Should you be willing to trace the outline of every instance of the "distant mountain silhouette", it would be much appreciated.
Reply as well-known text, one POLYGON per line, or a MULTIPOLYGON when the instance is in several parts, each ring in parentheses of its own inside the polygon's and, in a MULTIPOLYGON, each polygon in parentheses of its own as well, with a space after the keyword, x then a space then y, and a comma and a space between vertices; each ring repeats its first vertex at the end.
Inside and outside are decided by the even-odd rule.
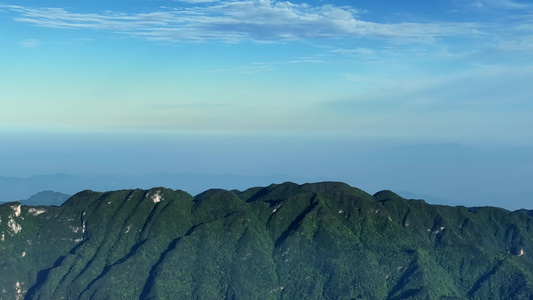
POLYGON ((72 196, 67 194, 51 191, 44 191, 33 195, 28 199, 24 201, 20 201, 22 204, 32 206, 59 206, 63 204, 67 199, 72 196))

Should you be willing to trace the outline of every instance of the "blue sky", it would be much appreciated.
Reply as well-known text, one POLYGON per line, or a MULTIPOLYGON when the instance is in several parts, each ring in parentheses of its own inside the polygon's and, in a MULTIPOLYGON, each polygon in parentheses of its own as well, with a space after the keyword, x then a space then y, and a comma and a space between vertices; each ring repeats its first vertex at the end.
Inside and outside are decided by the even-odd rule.
POLYGON ((346 1, 337 0, 291 1, 256 0, 227 1, 215 0, 52 1, 0 0, 0 133, 36 133, 190 134, 204 136, 238 136, 268 137, 276 136, 376 140, 399 144, 459 143, 477 147, 533 147, 533 101, 533 3, 518 0, 346 1))
POLYGON ((81 2, 63 1, 34 1, 0 2, 1 41, 0 60, 2 67, 0 86, 3 99, 0 130, 95 131, 136 131, 140 130, 189 131, 333 132, 350 134, 390 136, 495 139, 518 142, 532 137, 521 128, 529 127, 532 94, 533 6, 527 2, 497 0, 475 1, 412 1, 399 3, 392 1, 314 1, 310 2, 189 0, 185 1, 102 1, 81 2))

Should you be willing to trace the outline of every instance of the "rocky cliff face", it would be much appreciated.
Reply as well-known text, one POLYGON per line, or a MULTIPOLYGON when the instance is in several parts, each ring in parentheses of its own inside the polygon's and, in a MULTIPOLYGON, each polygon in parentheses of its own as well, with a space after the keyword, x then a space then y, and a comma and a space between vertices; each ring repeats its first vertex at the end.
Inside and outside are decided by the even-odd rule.
POLYGON ((242 191, 209 190, 194 197, 184 192, 160 188, 101 193, 86 191, 76 194, 60 207, 33 207, 10 203, 0 206, 0 299, 7 299, 343 299, 524 299, 533 296, 533 218, 523 211, 512 212, 489 207, 472 210, 466 208, 430 205, 420 200, 406 200, 387 190, 371 195, 342 183, 321 183, 300 185, 286 183, 242 191))

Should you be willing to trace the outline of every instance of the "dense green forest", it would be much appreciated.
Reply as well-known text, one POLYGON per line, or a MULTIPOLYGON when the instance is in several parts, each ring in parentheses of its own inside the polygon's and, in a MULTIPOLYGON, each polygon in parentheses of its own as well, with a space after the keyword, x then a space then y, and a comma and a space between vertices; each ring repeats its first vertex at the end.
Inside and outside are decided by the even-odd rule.
POLYGON ((343 183, 325 182, 300 185, 289 183, 253 188, 243 191, 209 190, 194 197, 184 192, 161 188, 107 192, 83 191, 73 196, 60 207, 46 206, 26 206, 14 201, 0 206, 0 299, 533 299, 533 218, 530 211, 524 210, 514 212, 492 207, 473 208, 430 205, 421 200, 407 200, 390 191, 382 191, 372 195, 343 183))

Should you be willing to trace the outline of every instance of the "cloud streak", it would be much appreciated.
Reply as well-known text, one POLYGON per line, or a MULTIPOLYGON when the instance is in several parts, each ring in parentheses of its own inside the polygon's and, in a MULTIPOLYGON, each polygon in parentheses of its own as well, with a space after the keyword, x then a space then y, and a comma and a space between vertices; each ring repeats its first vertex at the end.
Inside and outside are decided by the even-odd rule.
POLYGON ((506 0, 484 0, 480 1, 476 1, 477 5, 480 7, 487 5, 491 7, 507 9, 525 9, 530 7, 530 5, 529 4, 521 3, 516 1, 506 0))
POLYGON ((31 48, 39 46, 39 41, 36 39, 26 39, 19 42, 19 45, 24 48, 31 48))
POLYGON ((330 5, 313 6, 282 1, 268 0, 218 1, 196 1, 187 0, 185 6, 169 7, 160 7, 158 11, 143 13, 127 13, 108 11, 97 13, 77 13, 61 8, 39 8, 14 5, 0 5, 4 9, 15 13, 14 20, 39 27, 100 30, 116 32, 144 38, 149 40, 173 42, 186 41, 220 40, 227 42, 238 42, 244 40, 267 41, 293 40, 311 38, 325 38, 356 37, 386 39, 405 39, 411 41, 430 41, 439 36, 472 35, 478 26, 474 23, 453 23, 449 22, 433 23, 407 23, 385 24, 365 21, 358 18, 359 11, 350 7, 330 5))

